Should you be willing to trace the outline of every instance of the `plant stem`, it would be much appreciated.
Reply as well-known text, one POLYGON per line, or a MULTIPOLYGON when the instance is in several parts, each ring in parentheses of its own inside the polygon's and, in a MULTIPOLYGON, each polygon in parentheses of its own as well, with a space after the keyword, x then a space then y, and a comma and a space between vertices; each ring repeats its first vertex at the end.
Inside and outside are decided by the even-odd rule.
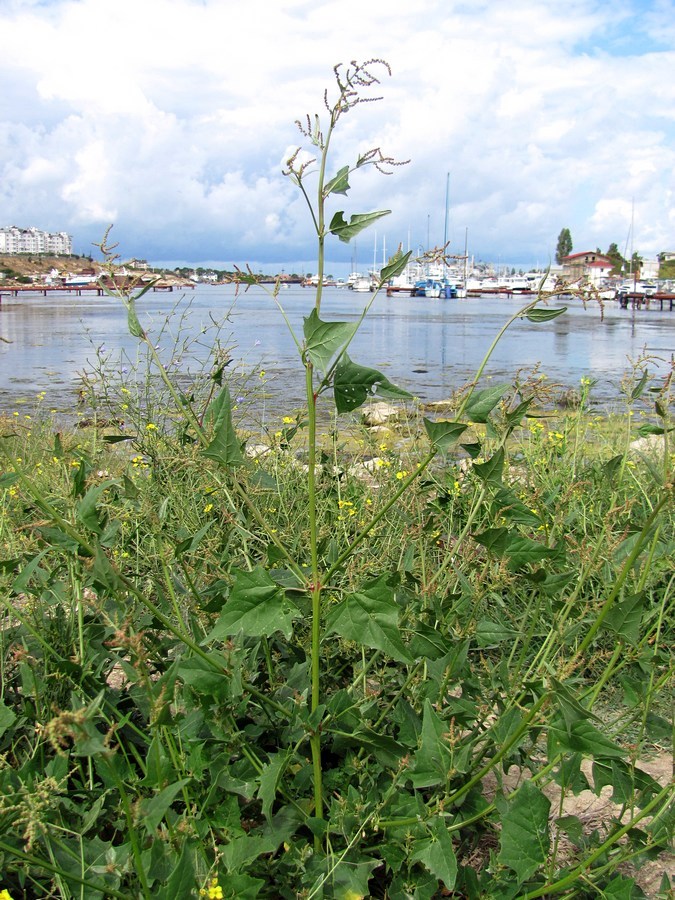
MULTIPOLYGON (((321 673, 320 669, 321 651, 321 604, 322 592, 318 556, 318 527, 316 511, 316 400, 313 383, 313 367, 310 359, 305 360, 308 412, 308 508, 312 581, 311 588, 312 621, 311 632, 311 713, 315 712, 319 706, 321 697, 321 673)), ((317 723, 310 737, 313 770, 314 792, 314 812, 317 819, 323 819, 323 797, 321 751, 321 732, 317 723)), ((320 850, 321 840, 316 834, 314 840, 315 849, 320 850)))

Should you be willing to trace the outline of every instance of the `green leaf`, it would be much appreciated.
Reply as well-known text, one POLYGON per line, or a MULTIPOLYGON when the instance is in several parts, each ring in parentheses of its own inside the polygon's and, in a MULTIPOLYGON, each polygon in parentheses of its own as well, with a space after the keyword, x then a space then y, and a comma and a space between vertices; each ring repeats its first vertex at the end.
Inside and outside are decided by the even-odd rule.
POLYGON ((153 896, 159 900, 175 900, 175 898, 191 896, 196 879, 193 857, 194 853, 194 848, 190 841, 185 841, 179 858, 166 885, 153 890, 153 896))
POLYGON ((618 454, 605 462, 602 466, 602 475, 606 480, 611 481, 615 478, 620 467, 624 459, 624 454, 618 454))
POLYGON ((511 538, 508 529, 504 527, 487 528, 482 532, 473 534, 473 537, 476 542, 484 546, 492 553, 497 556, 502 556, 506 551, 509 545, 511 538))
POLYGON ((231 414, 232 406, 229 390, 226 385, 209 406, 205 416, 205 422, 213 424, 213 437, 208 447, 202 450, 202 454, 226 467, 241 466, 244 462, 241 450, 241 443, 233 426, 231 414))
POLYGON ((414 850, 410 860, 421 862, 433 876, 442 882, 446 889, 452 890, 455 884, 458 868, 451 837, 443 820, 438 818, 429 823, 433 839, 429 840, 416 842, 415 846, 421 848, 414 850))
POLYGON ((363 214, 355 214, 351 216, 349 223, 346 222, 343 211, 336 212, 331 221, 329 228, 330 233, 334 234, 342 241, 347 243, 355 236, 374 222, 383 217, 390 214, 391 210, 386 210, 363 214))
POLYGON ((178 666, 177 675, 185 684, 190 686, 197 694, 207 697, 211 697, 218 701, 223 701, 232 693, 232 687, 230 679, 223 669, 223 659, 222 654, 213 653, 209 655, 213 658, 214 665, 196 656, 183 659, 178 666))
POLYGON ((565 815, 556 819, 555 823, 558 830, 566 834, 575 846, 580 846, 584 836, 584 826, 580 819, 574 815, 565 815))
POLYGON ((410 772, 410 777, 414 788, 423 788, 443 784, 447 781, 451 765, 451 756, 446 737, 448 729, 447 725, 436 713, 427 698, 424 707, 420 746, 414 755, 410 772))
POLYGON ((122 586, 122 582, 118 574, 112 565, 101 546, 97 546, 95 550, 94 561, 92 569, 92 574, 95 580, 102 586, 113 592, 119 591, 122 586))
POLYGON ((103 530, 99 517, 97 506, 100 497, 107 489, 116 484, 114 480, 108 480, 90 488, 85 495, 77 505, 77 519, 89 530, 97 534, 101 534, 103 530))
POLYGON ((537 527, 541 524, 541 518, 522 502, 510 488, 502 487, 495 494, 493 502, 499 513, 511 522, 537 527))
MULTIPOLYGON (((369 896, 369 881, 372 876, 373 869, 378 865, 378 861, 364 857, 358 857, 354 854, 342 854, 336 864, 331 861, 329 882, 331 886, 330 896, 337 900, 360 900, 369 896)), ((329 895, 313 891, 308 896, 327 896, 329 895)), ((315 881, 316 888, 324 881, 321 877, 318 885, 315 881)))
POLYGON ((433 422, 425 417, 423 421, 430 441, 440 450, 444 452, 450 449, 459 439, 468 426, 460 422, 449 422, 445 421, 433 422))
POLYGON ((416 660, 422 658, 430 660, 442 659, 452 648, 448 641, 439 630, 423 623, 417 623, 409 636, 409 650, 411 654, 416 660))
POLYGON ((190 779, 186 778, 170 785, 151 798, 143 801, 142 808, 142 821, 149 835, 152 835, 164 817, 174 800, 181 790, 183 786, 189 783, 190 779))
POLYGON ((349 166, 345 166, 340 169, 336 175, 325 184, 323 191, 325 197, 332 193, 346 195, 350 187, 348 180, 349 170, 349 166))
POLYGON ((548 819, 551 803, 539 789, 530 781, 525 781, 513 798, 508 802, 502 816, 502 829, 500 843, 499 862, 511 868, 516 874, 520 883, 524 882, 541 867, 549 856, 549 824, 548 819))
POLYGON ((505 553, 509 560, 509 568, 516 571, 526 565, 538 562, 545 559, 551 560, 564 557, 564 546, 550 548, 541 543, 524 536, 512 535, 509 540, 505 553))
POLYGON ((552 597, 559 593, 571 582, 576 580, 578 576, 576 572, 549 573, 541 569, 529 573, 524 572, 522 576, 534 582, 539 590, 545 595, 552 597))
POLYGON ((284 751, 277 753, 271 753, 269 762, 265 764, 259 777, 260 783, 257 795, 262 802, 262 813, 270 823, 272 819, 271 812, 277 793, 278 786, 293 755, 292 749, 288 748, 284 751))
POLYGON ((326 634, 337 633, 344 639, 372 649, 380 650, 399 662, 410 663, 412 659, 402 641, 398 625, 399 608, 395 600, 393 588, 388 584, 388 576, 384 575, 366 583, 360 590, 345 596, 343 600, 331 608, 326 618, 326 634))
POLYGON ((16 714, 0 700, 0 737, 12 726, 16 719, 16 714))
POLYGON ((78 548, 79 544, 77 540, 64 532, 58 527, 43 526, 38 529, 44 541, 54 547, 60 547, 69 552, 75 552, 78 548))
POLYGON ((483 648, 494 647, 507 640, 511 641, 519 634, 514 630, 507 626, 501 625, 488 619, 482 619, 477 623, 476 630, 476 637, 478 645, 483 648))
POLYGON ((634 879, 629 877, 618 874, 607 885, 602 888, 602 897, 608 900, 639 900, 646 897, 644 893, 639 887, 634 879))
POLYGON ((175 544, 174 548, 174 552, 177 557, 185 553, 193 552, 199 545, 202 539, 214 525, 214 520, 210 520, 195 533, 182 540, 175 544))
POLYGON ((608 628, 619 636, 625 638, 630 644, 637 646, 640 636, 642 617, 644 606, 644 597, 643 593, 638 593, 615 605, 610 610, 603 623, 603 627, 608 628))
POLYGON ((486 423, 489 414, 500 401, 505 392, 511 386, 507 383, 503 383, 472 393, 465 408, 465 414, 473 423, 486 423))
POLYGON ((595 793, 599 795, 603 788, 608 785, 612 787, 611 800, 618 805, 635 803, 638 807, 642 805, 658 792, 660 788, 659 783, 648 774, 632 767, 622 760, 613 759, 605 761, 594 760, 593 765, 593 777, 595 793), (640 790, 640 802, 637 802, 636 789, 640 790))
POLYGON ((600 759, 607 758, 622 758, 625 754, 622 748, 605 737, 601 732, 588 722, 581 720, 568 724, 558 718, 552 722, 549 728, 549 754, 551 758, 560 752, 575 753, 580 753, 600 759))
POLYGON ((480 479, 486 483, 495 486, 501 486, 502 475, 505 459, 504 449, 500 448, 491 458, 482 463, 474 463, 472 469, 480 479))
POLYGON ((382 269, 380 273, 380 282, 385 283, 403 272, 407 265, 412 254, 412 250, 402 254, 400 247, 382 269))
POLYGON ((281 588, 274 582, 262 567, 256 566, 251 572, 236 570, 235 582, 229 597, 222 610, 218 621, 202 643, 208 643, 242 631, 247 636, 270 636, 279 630, 289 639, 292 633, 292 621, 300 616, 300 611, 281 588))
POLYGON ((551 674, 550 681, 553 689, 552 696, 560 710, 566 725, 568 735, 570 734, 575 723, 586 720, 590 718, 596 718, 589 710, 582 706, 574 694, 566 685, 555 678, 551 674))
POLYGON ((135 307, 135 299, 131 298, 126 302, 127 310, 128 330, 132 336, 142 338, 146 336, 138 318, 135 307))
POLYGON ((336 406, 338 413, 349 412, 361 406, 369 396, 380 396, 395 399, 407 399, 412 396, 408 392, 393 385, 386 377, 376 370, 353 363, 345 351, 336 367, 333 384, 336 406))
POLYGON ((537 307, 528 311, 525 318, 534 323, 541 323, 549 321, 558 317, 567 311, 567 307, 555 308, 543 308, 537 307))
POLYGON ((19 474, 12 472, 7 472, 0 475, 0 489, 6 489, 10 487, 14 484, 19 480, 19 474))
POLYGON ((662 427, 648 423, 646 423, 638 427, 637 431, 640 436, 645 437, 652 435, 662 435, 667 430, 662 427))
MULTIPOLYGON (((229 874, 219 875, 219 885, 222 889, 225 900, 256 900, 265 884, 263 879, 253 877, 242 873, 236 874, 229 874)), ((191 895, 185 893, 186 898, 191 895)), ((179 896, 174 895, 173 900, 179 896)))
POLYGON ((521 402, 512 410, 505 415, 505 420, 508 425, 514 427, 521 424, 522 419, 526 415, 527 411, 535 399, 531 397, 521 402))
POLYGON ((356 323, 338 322, 323 322, 319 317, 316 309, 312 309, 310 315, 304 319, 304 332, 307 353, 314 366, 325 372, 328 368, 331 360, 337 352, 341 348, 353 337, 357 327, 356 323))
POLYGON ((631 400, 636 400, 640 398, 646 387, 649 375, 646 369, 643 372, 639 382, 633 389, 631 392, 630 397, 631 400))
POLYGON ((135 440, 135 437, 132 435, 105 435, 101 438, 104 443, 113 444, 135 440))

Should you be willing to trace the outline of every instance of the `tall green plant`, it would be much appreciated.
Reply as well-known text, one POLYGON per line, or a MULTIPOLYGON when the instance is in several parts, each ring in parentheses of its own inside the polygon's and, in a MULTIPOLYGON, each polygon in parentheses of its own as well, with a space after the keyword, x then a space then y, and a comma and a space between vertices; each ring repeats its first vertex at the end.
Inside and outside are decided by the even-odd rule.
MULTIPOLYGON (((376 60, 335 69, 336 100, 326 102, 327 123, 310 116, 299 128, 318 156, 314 165, 298 149, 285 169, 306 199, 316 231, 319 278, 314 302, 295 341, 306 388, 306 415, 285 431, 279 452, 251 461, 233 421, 233 401, 221 366, 214 366, 208 390, 187 394, 176 385, 137 315, 144 288, 110 289, 126 306, 130 331, 143 343, 175 409, 171 428, 139 419, 123 433, 97 435, 93 447, 53 438, 52 477, 44 477, 14 431, 1 442, 7 466, 0 488, 20 498, 35 538, 2 562, 8 623, 0 727, 9 765, 1 767, 0 853, 14 888, 31 878, 68 898, 214 896, 433 898, 441 891, 468 897, 638 896, 618 865, 658 853, 667 844, 674 788, 651 779, 624 745, 623 728, 656 743, 667 731, 659 702, 673 678, 667 635, 673 619, 671 466, 668 460, 635 492, 631 465, 623 456, 590 464, 578 438, 582 418, 551 432, 529 389, 485 380, 491 354, 507 327, 538 327, 565 312, 534 299, 506 321, 449 418, 425 419, 414 435, 418 448, 391 478, 359 477, 340 457, 323 455, 317 419, 321 403, 334 410, 338 424, 374 396, 410 400, 380 372, 352 360, 348 352, 360 323, 321 319, 325 241, 350 239, 385 211, 350 216, 330 207, 349 190, 354 169, 395 165, 378 148, 332 174, 332 138, 343 116, 368 99, 387 63, 376 60), (590 830, 565 808, 567 799, 591 783, 596 792, 611 783, 618 811, 604 830, 590 830), (135 452, 129 464, 111 472, 97 465, 106 442, 117 448, 130 439, 135 452), (301 470, 288 448, 306 419, 307 467, 301 470), (608 717, 602 700, 620 685, 627 697, 620 715, 608 717)), ((660 391, 656 408, 659 435, 670 430, 667 392, 660 391)), ((408 263, 399 251, 380 272, 380 287, 408 263)), ((101 247, 113 272, 114 251, 105 238, 101 247)), ((238 273, 238 283, 256 284, 253 274, 238 273)), ((270 295, 287 322, 276 288, 270 295)))

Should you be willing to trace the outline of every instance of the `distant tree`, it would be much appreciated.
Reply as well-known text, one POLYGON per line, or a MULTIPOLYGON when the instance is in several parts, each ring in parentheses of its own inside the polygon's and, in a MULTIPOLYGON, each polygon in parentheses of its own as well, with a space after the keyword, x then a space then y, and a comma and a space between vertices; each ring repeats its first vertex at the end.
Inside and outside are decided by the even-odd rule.
POLYGON ((640 277, 642 268, 644 264, 643 258, 639 256, 638 252, 634 252, 631 258, 630 267, 631 273, 636 275, 638 278, 640 277))
POLYGON ((611 243, 605 255, 612 261, 612 268, 610 274, 615 275, 620 275, 627 267, 626 261, 620 252, 616 243, 611 243))
POLYGON ((569 228, 563 228, 558 237, 555 257, 558 264, 561 264, 563 258, 570 255, 573 247, 572 237, 569 228))

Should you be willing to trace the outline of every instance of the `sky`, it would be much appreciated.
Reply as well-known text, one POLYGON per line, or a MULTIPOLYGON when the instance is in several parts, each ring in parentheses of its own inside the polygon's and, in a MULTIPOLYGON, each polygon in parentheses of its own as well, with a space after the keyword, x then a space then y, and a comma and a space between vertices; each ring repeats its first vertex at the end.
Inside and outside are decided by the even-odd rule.
MULTIPOLYGON (((382 99, 358 105, 339 121, 328 167, 332 175, 373 147, 406 164, 385 175, 366 165, 351 174, 349 194, 329 197, 329 215, 392 210, 349 245, 328 237, 328 270, 339 275, 380 264, 398 246, 415 251, 450 240, 449 252, 503 265, 544 267, 553 261, 560 229, 569 227, 575 252, 617 245, 647 258, 675 247, 675 2, 663 0, 375 0, 0 0, 0 224, 71 233, 75 252, 93 255, 108 225, 122 258, 141 257, 156 265, 245 266, 264 272, 316 272, 316 233, 304 196, 283 172, 287 158, 305 140, 294 122, 325 112, 324 95, 335 98, 334 64, 380 58, 392 67, 366 95, 382 99)), ((307 192, 315 191, 316 177, 307 175, 307 192)))

